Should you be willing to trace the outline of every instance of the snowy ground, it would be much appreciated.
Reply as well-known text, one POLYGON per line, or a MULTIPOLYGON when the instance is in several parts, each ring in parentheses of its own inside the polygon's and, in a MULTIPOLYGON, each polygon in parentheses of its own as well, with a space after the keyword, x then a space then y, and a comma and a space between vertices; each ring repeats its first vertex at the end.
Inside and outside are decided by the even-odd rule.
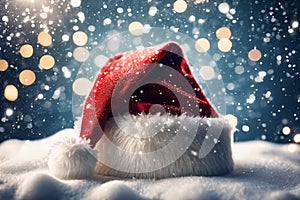
POLYGON ((234 144, 234 158, 236 165, 234 172, 230 175, 217 177, 190 177, 174 178, 159 180, 120 180, 103 177, 99 177, 89 180, 74 180, 64 181, 57 179, 50 174, 47 168, 47 155, 52 143, 58 139, 63 135, 70 134, 73 130, 65 130, 49 138, 43 140, 31 142, 12 140, 4 142, 0 146, 0 199, 101 199, 208 199, 300 199, 300 146, 280 145, 259 141, 246 142, 234 144))

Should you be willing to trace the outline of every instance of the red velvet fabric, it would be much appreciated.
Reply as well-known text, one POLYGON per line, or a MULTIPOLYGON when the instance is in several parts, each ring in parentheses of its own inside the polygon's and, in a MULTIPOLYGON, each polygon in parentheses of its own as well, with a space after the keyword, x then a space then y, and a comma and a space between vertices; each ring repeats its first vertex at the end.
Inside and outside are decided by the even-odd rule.
POLYGON ((193 116, 210 117, 218 117, 218 114, 206 97, 199 84, 194 77, 181 49, 178 44, 171 42, 160 48, 150 48, 140 51, 138 50, 119 54, 111 58, 102 69, 95 81, 92 89, 85 102, 80 136, 91 140, 91 144, 93 147, 101 137, 107 120, 113 116, 112 111, 112 105, 118 115, 129 113, 135 115, 142 113, 154 113, 163 111, 175 115, 179 115, 183 113, 193 116), (181 87, 176 78, 178 74, 182 75, 193 91, 185 89, 185 86, 181 87), (174 70, 179 73, 171 73, 174 76, 166 75, 174 70), (160 105, 154 108, 153 105, 160 105))

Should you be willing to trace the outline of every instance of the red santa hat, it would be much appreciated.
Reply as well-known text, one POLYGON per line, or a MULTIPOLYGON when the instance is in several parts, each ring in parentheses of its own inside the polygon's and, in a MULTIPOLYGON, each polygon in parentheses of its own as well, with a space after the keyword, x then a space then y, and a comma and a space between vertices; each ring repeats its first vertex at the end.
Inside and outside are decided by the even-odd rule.
MULTIPOLYGON (((193 74, 180 46, 174 42, 170 42, 161 47, 156 47, 122 53, 110 58, 97 77, 89 95, 85 101, 79 142, 67 142, 67 145, 56 145, 50 156, 48 164, 51 171, 60 178, 85 178, 95 173, 99 174, 126 177, 152 177, 160 178, 175 175, 217 175, 232 171, 233 164, 230 145, 231 141, 231 135, 234 129, 224 118, 219 115, 205 95, 193 74), (132 150, 134 145, 134 151, 145 151, 145 146, 140 148, 135 143, 140 142, 139 139, 124 138, 124 130, 116 129, 117 124, 115 118, 121 116, 133 115, 137 121, 149 121, 148 115, 154 116, 155 121, 163 121, 166 116, 179 119, 181 123, 190 123, 201 126, 196 128, 196 137, 187 151, 201 146, 207 133, 207 126, 215 126, 219 128, 216 139, 218 144, 211 148, 213 151, 218 150, 221 155, 215 155, 210 152, 204 157, 192 155, 188 152, 184 152, 179 159, 167 166, 162 166, 162 169, 141 173, 138 169, 144 166, 137 164, 141 162, 152 165, 142 157, 134 158, 130 157, 126 158, 131 164, 126 164, 127 170, 114 169, 104 163, 99 162, 94 170, 95 165, 100 155, 111 154, 104 159, 115 159, 111 152, 102 152, 106 145, 97 145, 104 134, 108 134, 111 140, 117 142, 123 148, 132 150), (157 104, 161 109, 152 109, 157 104), (128 169, 136 169, 136 173, 128 169), (163 108, 165 115, 161 114, 163 108), (177 80, 180 75, 181 81, 177 80)), ((124 125, 132 128, 143 129, 147 132, 151 132, 156 124, 150 122, 150 128, 135 123, 124 125)), ((161 137, 170 137, 160 134, 159 140, 165 140, 161 137)), ((145 145, 155 146, 158 143, 145 145)))
MULTIPOLYGON (((117 84, 122 84, 122 88, 118 92, 118 98, 125 99, 126 94, 135 85, 139 85, 143 86, 143 83, 151 71, 153 76, 159 76, 162 71, 161 68, 155 72, 156 68, 160 68, 162 63, 164 67, 169 67, 180 73, 190 84, 193 89, 193 95, 178 86, 171 85, 172 80, 178 77, 156 77, 159 81, 160 85, 156 84, 147 84, 148 91, 143 93, 141 99, 129 102, 129 112, 133 114, 142 113, 148 114, 152 105, 156 104, 160 104, 165 107, 166 111, 175 114, 188 113, 186 114, 204 117, 218 117, 217 113, 206 97, 199 84, 194 77, 188 64, 184 57, 181 48, 175 43, 171 42, 158 49, 152 48, 139 51, 135 51, 119 54, 110 59, 106 65, 102 69, 96 80, 92 89, 85 103, 80 136, 91 140, 91 144, 95 145, 97 141, 101 138, 102 130, 104 130, 107 119, 112 116, 111 105, 111 99, 117 84), (199 107, 184 108, 175 101, 171 102, 175 98, 180 98, 195 104, 199 107), (163 95, 157 95, 158 91, 163 95)), ((124 105, 112 105, 118 107, 116 109, 122 111, 124 105)))

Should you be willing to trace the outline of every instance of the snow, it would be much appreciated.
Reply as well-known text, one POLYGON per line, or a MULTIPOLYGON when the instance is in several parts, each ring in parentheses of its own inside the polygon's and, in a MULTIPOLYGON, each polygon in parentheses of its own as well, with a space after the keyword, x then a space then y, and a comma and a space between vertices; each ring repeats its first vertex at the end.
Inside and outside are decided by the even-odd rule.
POLYGON ((28 141, 10 140, 0 144, 0 199, 86 199, 196 199, 300 199, 300 149, 299 145, 292 144, 284 145, 275 144, 262 141, 251 141, 240 143, 234 143, 234 150, 235 170, 230 174, 225 176, 207 177, 182 177, 157 180, 135 179, 126 180, 116 178, 95 176, 94 178, 82 180, 70 180, 66 181, 55 178, 49 171, 47 165, 48 153, 52 145, 64 137, 74 134, 74 129, 66 129, 46 139, 34 141, 28 141))

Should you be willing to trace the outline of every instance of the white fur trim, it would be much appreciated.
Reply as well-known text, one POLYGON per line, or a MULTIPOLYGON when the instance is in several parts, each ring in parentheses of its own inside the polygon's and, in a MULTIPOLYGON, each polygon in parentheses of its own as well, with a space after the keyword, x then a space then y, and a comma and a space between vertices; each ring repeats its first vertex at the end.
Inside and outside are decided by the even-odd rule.
POLYGON ((72 137, 70 138, 66 138, 54 144, 51 149, 49 153, 48 162, 48 166, 51 173, 57 177, 63 179, 78 179, 87 178, 93 176, 95 165, 96 165, 97 157, 96 151, 89 146, 88 142, 79 138, 72 137))
MULTIPOLYGON (((107 123, 105 132, 110 141, 108 142, 101 138, 94 148, 98 151, 98 161, 95 170, 95 174, 103 175, 127 178, 133 177, 142 178, 163 178, 175 176, 203 175, 208 176, 225 174, 233 170, 233 164, 231 148, 232 139, 232 135, 236 128, 224 117, 216 118, 209 118, 191 117, 183 115, 179 116, 162 115, 143 115, 136 117, 129 123, 129 116, 117 120, 120 122, 117 127, 115 121, 111 120, 107 123), (178 123, 187 128, 184 134, 188 134, 188 129, 192 129, 197 130, 196 135, 191 144, 175 162, 171 163, 163 168, 147 172, 142 170, 154 164, 153 161, 148 159, 144 156, 137 153, 140 152, 152 152, 160 148, 170 142, 178 132, 178 123), (122 156, 110 151, 111 141, 121 149, 129 153, 122 156), (119 170, 108 166, 104 163, 114 163, 124 170, 119 170), (152 135, 151 139, 142 138, 152 135), (131 136, 123 132, 132 134, 131 136), (209 153, 202 153, 206 151, 209 153)), ((170 154, 167 155, 161 154, 163 159, 169 159, 170 154)), ((172 152, 175 149, 168 149, 172 152)))

